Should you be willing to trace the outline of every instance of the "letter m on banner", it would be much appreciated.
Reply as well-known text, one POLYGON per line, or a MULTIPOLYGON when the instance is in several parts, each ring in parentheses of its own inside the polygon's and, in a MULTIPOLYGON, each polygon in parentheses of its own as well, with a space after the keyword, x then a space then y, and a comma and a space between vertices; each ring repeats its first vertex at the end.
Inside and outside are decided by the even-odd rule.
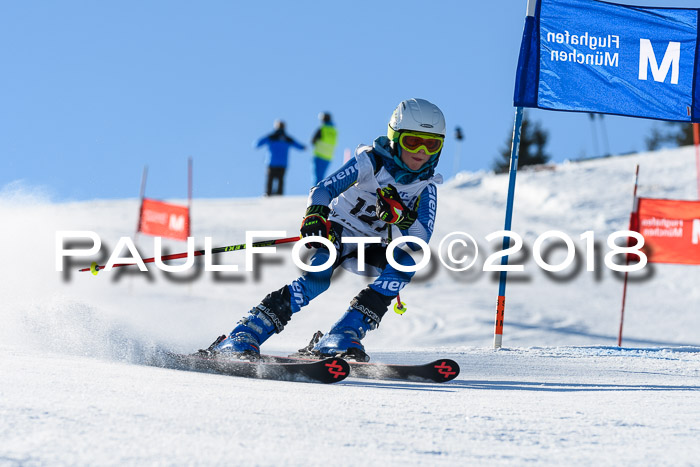
POLYGON ((189 210, 187 206, 183 206, 171 204, 151 199, 144 198, 142 202, 139 226, 139 232, 150 235, 170 238, 185 241, 190 234, 189 210))
POLYGON ((680 47, 680 42, 669 42, 667 49, 660 66, 658 65, 652 44, 649 39, 640 39, 639 80, 647 80, 648 74, 647 72, 650 67, 654 81, 661 82, 665 82, 670 68, 671 70, 671 84, 678 84, 679 75, 680 47))
POLYGON ((645 249, 649 262, 662 263, 700 265, 700 201, 691 201, 645 198, 638 198, 638 209, 634 216, 632 229, 642 234, 645 240, 645 249))

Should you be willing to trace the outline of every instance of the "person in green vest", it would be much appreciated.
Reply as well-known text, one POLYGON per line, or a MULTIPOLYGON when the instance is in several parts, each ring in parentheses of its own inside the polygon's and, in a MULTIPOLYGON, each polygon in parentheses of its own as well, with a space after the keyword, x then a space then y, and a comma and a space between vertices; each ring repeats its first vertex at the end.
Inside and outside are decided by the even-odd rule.
POLYGON ((326 171, 333 157, 333 153, 337 142, 337 131, 332 120, 331 113, 324 112, 318 115, 321 121, 321 125, 312 138, 312 145, 314 146, 313 173, 314 178, 313 185, 315 185, 325 178, 326 171))

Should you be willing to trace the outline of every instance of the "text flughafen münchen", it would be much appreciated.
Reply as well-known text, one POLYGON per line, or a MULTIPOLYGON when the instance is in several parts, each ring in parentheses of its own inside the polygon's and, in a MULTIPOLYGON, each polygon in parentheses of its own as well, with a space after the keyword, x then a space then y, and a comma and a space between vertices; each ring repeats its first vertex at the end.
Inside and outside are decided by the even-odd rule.
POLYGON ((619 63, 619 53, 613 51, 620 48, 620 37, 616 35, 597 36, 591 35, 587 32, 580 35, 576 34, 572 34, 568 31, 562 32, 548 32, 545 37, 547 42, 554 44, 563 44, 584 47, 585 54, 577 48, 566 50, 558 50, 552 49, 550 53, 550 60, 553 62, 571 62, 588 65, 618 67, 619 63))

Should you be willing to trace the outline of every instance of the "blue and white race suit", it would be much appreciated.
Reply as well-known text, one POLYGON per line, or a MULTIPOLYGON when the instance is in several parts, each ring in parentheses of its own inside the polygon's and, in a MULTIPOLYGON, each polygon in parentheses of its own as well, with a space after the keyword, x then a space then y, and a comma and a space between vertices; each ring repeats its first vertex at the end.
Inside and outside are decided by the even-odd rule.
MULTIPOLYGON (((437 193, 436 184, 442 183, 442 176, 431 171, 426 174, 412 176, 410 181, 403 177, 404 184, 396 181, 397 168, 389 151, 387 138, 379 137, 372 146, 359 146, 354 157, 338 170, 317 184, 310 192, 308 205, 328 205, 331 209, 329 219, 332 223, 337 253, 337 258, 332 268, 317 272, 308 272, 289 285, 292 298, 292 311, 297 312, 329 287, 333 270, 340 266, 358 273, 377 277, 369 287, 386 296, 395 297, 411 279, 415 273, 400 271, 388 264, 384 255, 386 246, 381 244, 370 244, 365 247, 365 272, 360 272, 357 262, 357 243, 341 243, 340 237, 377 237, 388 239, 390 226, 379 219, 376 214, 377 188, 384 188, 390 184, 395 186, 406 206, 417 211, 417 219, 408 229, 399 231, 395 227, 391 233, 395 237, 398 233, 417 237, 428 243, 433 232, 437 205, 437 193)), ((404 266, 412 266, 416 263, 411 256, 399 248, 395 248, 393 256, 395 261, 404 266)), ((309 263, 313 266, 325 264, 330 255, 326 248, 318 248, 309 263)))

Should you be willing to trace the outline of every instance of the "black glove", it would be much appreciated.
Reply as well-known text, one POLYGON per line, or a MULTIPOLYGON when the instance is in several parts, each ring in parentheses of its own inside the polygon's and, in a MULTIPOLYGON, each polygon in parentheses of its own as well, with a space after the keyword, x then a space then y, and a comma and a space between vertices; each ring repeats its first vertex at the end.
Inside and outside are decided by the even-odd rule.
POLYGON ((379 219, 389 224, 395 225, 401 230, 406 230, 414 223, 417 217, 417 212, 406 207, 402 200, 397 190, 393 185, 389 184, 386 188, 382 189, 378 188, 377 192, 376 213, 379 219))
MULTIPOLYGON (((320 205, 312 205, 307 208, 300 230, 300 238, 312 236, 316 236, 325 238, 329 238, 331 225, 328 217, 330 213, 330 209, 328 206, 320 205)), ((321 243, 307 243, 306 248, 319 248, 323 246, 321 243)))

